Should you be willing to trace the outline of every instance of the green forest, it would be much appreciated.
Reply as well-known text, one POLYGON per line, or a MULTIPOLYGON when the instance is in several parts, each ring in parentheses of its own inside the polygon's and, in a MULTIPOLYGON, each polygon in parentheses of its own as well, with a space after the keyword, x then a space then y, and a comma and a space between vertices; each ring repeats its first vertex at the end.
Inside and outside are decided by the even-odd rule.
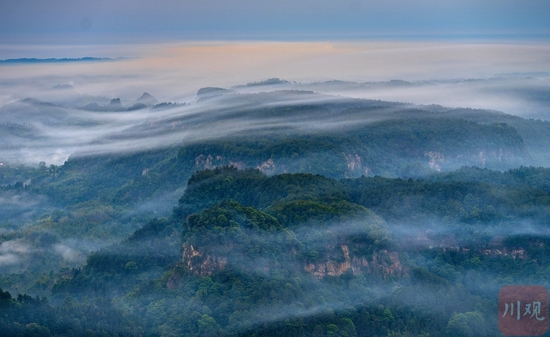
MULTIPOLYGON (((550 123, 481 110, 453 109, 438 111, 379 101, 345 101, 335 103, 276 106, 246 112, 260 119, 289 117, 297 120, 346 119, 354 121, 372 117, 375 122, 308 132, 285 128, 204 140, 121 154, 73 155, 62 165, 40 163, 35 166, 1 163, 0 173, 0 332, 7 336, 427 336, 502 336, 498 324, 498 292, 504 285, 550 285, 550 158, 546 150, 550 140, 550 123)), ((162 133, 173 128, 191 128, 184 120, 171 119, 154 124, 148 132, 162 133)), ((264 100, 267 93, 229 99, 264 100)), ((126 138, 127 133, 105 136, 113 138, 126 138)))

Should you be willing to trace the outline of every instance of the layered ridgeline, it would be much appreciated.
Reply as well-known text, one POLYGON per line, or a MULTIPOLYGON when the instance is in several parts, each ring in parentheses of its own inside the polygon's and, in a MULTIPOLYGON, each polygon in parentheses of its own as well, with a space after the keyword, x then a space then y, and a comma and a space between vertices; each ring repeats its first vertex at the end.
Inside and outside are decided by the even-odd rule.
POLYGON ((156 99, 147 93, 135 100, 111 100, 73 94, 51 96, 57 99, 54 104, 28 98, 2 107, 4 133, 0 133, 0 156, 24 161, 61 158, 76 150, 62 166, 43 163, 36 168, 5 162, 0 166, 1 196, 4 201, 0 218, 3 240, 16 247, 5 254, 12 254, 0 267, 3 272, 46 271, 82 265, 88 253, 105 245, 125 239, 151 219, 161 216, 168 216, 193 172, 227 165, 241 169, 256 168, 268 175, 297 172, 317 174, 336 179, 378 175, 388 177, 422 177, 433 173, 450 171, 465 165, 497 169, 513 168, 522 165, 548 165, 549 159, 546 144, 550 144, 550 123, 523 119, 492 111, 413 106, 406 104, 329 96, 306 91, 276 91, 248 94, 214 88, 199 90, 197 100, 192 104, 156 103, 156 99), (92 103, 104 108, 91 112, 88 105, 92 103), (136 104, 141 104, 139 110, 125 111, 136 104))
POLYGON ((107 333, 165 335, 408 335, 451 333, 495 335, 494 299, 501 284, 547 281, 547 234, 549 170, 520 165, 548 166, 549 122, 522 119, 493 111, 412 106, 405 104, 327 96, 310 92, 284 91, 250 94, 209 88, 192 104, 157 104, 146 94, 133 112, 128 101, 99 101, 99 109, 90 109, 91 100, 70 105, 24 100, 2 108, 9 121, 2 125, 2 155, 29 159, 41 151, 78 150, 62 165, 24 166, 6 162, 0 165, 2 203, 0 241, 1 288, 14 294, 2 293, 3 303, 12 309, 2 322, 15 333, 47 327, 51 334, 107 333), (55 325, 48 320, 32 320, 34 311, 54 311, 61 317, 55 325), (49 297, 50 301, 14 296, 22 292, 49 297), (119 325, 108 317, 122 317, 119 325), (105 305, 107 315, 96 310, 105 305))
MULTIPOLYGON (((548 224, 550 170, 525 168, 503 172, 469 168, 423 180, 366 177, 339 181, 311 174, 288 174, 268 176, 257 170, 242 170, 228 167, 197 172, 189 181, 187 189, 170 218, 150 222, 125 241, 90 255, 85 266, 48 281, 54 298, 74 297, 84 301, 83 306, 94 306, 94 297, 112 298, 126 318, 150 334, 271 336, 306 335, 366 335, 435 335, 442 334, 492 336, 499 334, 495 315, 498 290, 502 285, 527 282, 548 285, 548 224)), ((123 325, 120 331, 129 331, 134 325, 123 325)))

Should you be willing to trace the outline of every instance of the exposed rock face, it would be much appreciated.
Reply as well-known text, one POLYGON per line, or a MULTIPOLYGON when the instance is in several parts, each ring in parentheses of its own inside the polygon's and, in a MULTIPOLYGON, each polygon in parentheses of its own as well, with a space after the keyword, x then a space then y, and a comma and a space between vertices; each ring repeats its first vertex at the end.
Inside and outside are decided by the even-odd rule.
POLYGON ((212 162, 213 158, 211 155, 205 156, 202 154, 195 158, 195 167, 203 169, 211 169, 212 167, 212 162))
POLYGON ((215 271, 224 269, 227 262, 227 259, 223 257, 213 257, 202 253, 197 250, 191 245, 183 244, 183 252, 182 259, 181 263, 188 267, 190 271, 199 275, 203 277, 211 275, 215 271))
POLYGON ((347 178, 351 176, 368 175, 370 171, 370 168, 364 165, 362 157, 357 154, 345 154, 347 164, 348 172, 345 174, 347 178))
MULTIPOLYGON (((338 178, 354 178, 364 176, 371 176, 376 172, 376 163, 369 164, 363 155, 356 153, 347 153, 343 152, 319 159, 315 156, 309 157, 295 153, 287 157, 270 158, 260 162, 258 158, 250 158, 234 157, 230 154, 212 152, 199 153, 195 158, 195 169, 211 169, 229 165, 240 169, 255 168, 268 175, 279 174, 289 172, 300 172, 318 174, 338 178), (314 158, 315 165, 312 164, 311 158, 314 158)), ((400 175, 408 177, 421 176, 433 171, 442 172, 456 169, 463 166, 478 166, 483 168, 508 167, 510 163, 517 162, 519 157, 513 150, 504 148, 496 149, 477 149, 473 151, 467 150, 450 153, 441 151, 429 150, 419 153, 422 158, 414 157, 408 158, 411 165, 401 167, 400 175)), ((172 124, 173 129, 178 126, 172 124)))
POLYGON ((494 150, 488 151, 483 149, 479 150, 478 158, 480 166, 485 167, 487 162, 496 162, 501 163, 504 161, 513 161, 517 156, 509 149, 498 148, 498 150, 494 150))
POLYGON ((212 169, 217 167, 221 167, 225 165, 229 165, 234 166, 240 169, 247 167, 244 163, 240 162, 234 162, 226 160, 225 156, 207 154, 209 155, 199 154, 195 159, 195 167, 198 169, 212 169))
POLYGON ((479 154, 479 158, 483 169, 485 167, 487 159, 485 155, 484 151, 480 151, 479 154))
POLYGON ((445 162, 445 158, 443 154, 439 152, 433 151, 429 151, 424 154, 429 157, 429 161, 428 163, 429 167, 438 171, 439 172, 441 171, 441 167, 440 165, 445 162))
POLYGON ((263 162, 258 166, 257 167, 259 170, 265 173, 271 173, 275 171, 276 167, 274 162, 272 159, 268 159, 268 160, 263 162))
MULTIPOLYGON (((488 256, 501 256, 499 257, 509 256, 515 259, 519 259, 525 261, 530 258, 522 247, 512 248, 501 246, 497 247, 478 247, 473 250, 481 254, 488 256)), ((443 252, 452 251, 466 253, 470 252, 471 248, 467 247, 463 247, 456 245, 457 246, 445 247, 439 247, 443 252)))
POLYGON ((490 167, 497 165, 516 162, 522 156, 512 149, 501 148, 495 149, 480 148, 473 152, 460 152, 459 154, 449 155, 446 156, 443 152, 435 151, 426 151, 423 156, 428 157, 428 166, 433 169, 439 172, 443 170, 447 170, 457 166, 458 165, 471 165, 480 166, 481 168, 490 167))
MULTIPOLYGON (((239 169, 244 169, 249 167, 245 162, 237 160, 230 160, 224 156, 208 154, 201 154, 195 157, 195 167, 198 169, 212 169, 217 167, 221 167, 227 165, 235 167, 239 169)), ((276 173, 277 167, 272 159, 269 159, 256 166, 256 168, 263 172, 268 174, 272 174, 276 173)))
POLYGON ((214 156, 210 155, 211 154, 205 155, 201 154, 195 158, 195 167, 199 168, 200 169, 210 169, 227 165, 227 162, 223 156, 219 156, 219 155, 214 156))
MULTIPOLYGON (((385 278, 389 275, 394 275, 400 277, 408 273, 409 269, 401 264, 399 257, 399 253, 394 251, 380 250, 373 253, 371 257, 361 256, 353 256, 350 252, 348 245, 341 245, 336 249, 341 249, 344 257, 344 261, 338 261, 329 258, 319 262, 304 264, 303 270, 313 275, 318 278, 323 278, 329 276, 338 276, 351 269, 354 275, 363 274, 374 274, 379 275, 385 278)), ((201 276, 208 276, 217 271, 222 270, 227 266, 227 258, 204 254, 190 245, 184 244, 181 263, 187 267, 191 272, 201 276)))
POLYGON ((344 257, 344 261, 339 262, 333 259, 328 259, 322 262, 308 263, 303 267, 305 271, 314 275, 318 278, 323 278, 327 276, 338 276, 351 269, 354 275, 363 274, 377 274, 383 276, 384 278, 388 275, 395 275, 400 277, 409 272, 407 267, 402 266, 398 252, 389 252, 386 250, 375 251, 370 259, 365 256, 351 256, 348 245, 339 245, 344 257))

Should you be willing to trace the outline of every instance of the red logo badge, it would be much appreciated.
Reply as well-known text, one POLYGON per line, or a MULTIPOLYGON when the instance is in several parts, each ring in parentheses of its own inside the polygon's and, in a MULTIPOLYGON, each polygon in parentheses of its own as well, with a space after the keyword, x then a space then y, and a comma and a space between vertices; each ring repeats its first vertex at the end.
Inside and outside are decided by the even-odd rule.
POLYGON ((549 327, 548 296, 548 292, 546 288, 541 286, 505 286, 501 288, 498 297, 498 312, 499 328, 501 333, 507 336, 540 336, 546 333, 549 327))

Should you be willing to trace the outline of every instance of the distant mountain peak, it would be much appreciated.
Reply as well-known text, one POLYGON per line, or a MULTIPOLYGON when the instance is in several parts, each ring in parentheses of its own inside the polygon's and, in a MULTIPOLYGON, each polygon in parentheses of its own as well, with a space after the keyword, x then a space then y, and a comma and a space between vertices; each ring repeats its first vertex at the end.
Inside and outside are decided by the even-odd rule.
POLYGON ((269 78, 269 79, 261 81, 255 82, 251 82, 244 85, 240 85, 234 87, 236 88, 250 87, 259 86, 278 85, 291 83, 289 81, 280 79, 278 78, 269 78))
POLYGON ((113 58, 109 58, 87 57, 80 58, 49 58, 45 59, 33 58, 26 58, 8 59, 0 60, 0 64, 12 64, 25 63, 29 64, 38 63, 63 63, 86 62, 98 62, 115 61, 124 60, 128 59, 123 57, 113 58))
POLYGON ((60 84, 52 87, 52 89, 59 90, 71 90, 75 88, 72 85, 68 84, 60 84))
POLYGON ((20 102, 37 106, 56 106, 56 104, 50 102, 46 102, 36 99, 28 97, 29 98, 27 98, 20 100, 20 102))
POLYGON ((88 104, 82 108, 83 110, 94 111, 122 111, 127 110, 122 106, 120 98, 113 98, 115 99, 111 99, 110 103, 108 105, 100 106, 100 105, 96 103, 92 103, 88 104))
POLYGON ((227 89, 216 87, 205 87, 198 90, 197 95, 198 98, 207 98, 214 97, 222 95, 235 93, 235 91, 227 89))
POLYGON ((131 58, 125 57, 118 57, 114 58, 108 57, 94 57, 86 56, 88 57, 72 58, 50 58, 46 59, 30 58, 24 58, 10 59, 0 60, 0 65, 5 64, 28 63, 64 63, 87 62, 103 62, 118 61, 127 60, 131 58))
POLYGON ((134 101, 137 103, 141 103, 147 105, 153 105, 157 103, 158 101, 155 97, 146 92, 144 92, 139 98, 134 101))
POLYGON ((113 106, 122 106, 121 103, 121 102, 120 98, 115 98, 113 99, 112 99, 109 105, 112 107, 113 106))

